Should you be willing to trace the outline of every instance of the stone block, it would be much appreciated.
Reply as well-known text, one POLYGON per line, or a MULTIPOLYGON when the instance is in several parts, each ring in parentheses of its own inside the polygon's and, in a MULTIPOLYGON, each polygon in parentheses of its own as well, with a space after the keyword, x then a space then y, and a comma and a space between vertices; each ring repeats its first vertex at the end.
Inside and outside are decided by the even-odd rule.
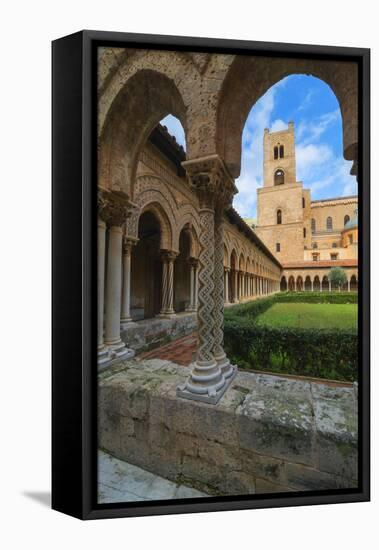
POLYGON ((249 393, 241 406, 237 409, 239 440, 242 449, 299 463, 314 464, 314 436, 313 413, 311 403, 308 399, 294 392, 276 391, 271 388, 257 387, 249 393))

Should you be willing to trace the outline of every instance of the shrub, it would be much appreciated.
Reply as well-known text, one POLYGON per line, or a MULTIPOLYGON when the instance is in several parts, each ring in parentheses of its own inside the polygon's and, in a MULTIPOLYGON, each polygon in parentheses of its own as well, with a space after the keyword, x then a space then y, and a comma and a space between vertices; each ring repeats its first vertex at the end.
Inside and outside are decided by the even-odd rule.
POLYGON ((358 303, 358 293, 354 292, 286 292, 274 295, 276 302, 311 303, 322 303, 341 304, 358 303))
POLYGON ((355 330, 323 329, 278 328, 256 325, 255 320, 276 302, 343 303, 353 303, 357 296, 349 293, 283 293, 228 309, 225 313, 225 349, 230 359, 242 369, 260 370, 346 381, 357 381, 358 365, 358 336, 355 330))

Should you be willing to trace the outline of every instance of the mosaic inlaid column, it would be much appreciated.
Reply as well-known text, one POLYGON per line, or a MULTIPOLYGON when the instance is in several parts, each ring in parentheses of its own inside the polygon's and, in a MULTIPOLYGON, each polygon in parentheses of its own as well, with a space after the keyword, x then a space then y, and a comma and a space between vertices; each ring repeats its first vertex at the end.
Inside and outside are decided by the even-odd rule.
POLYGON ((160 316, 169 317, 175 316, 174 305, 174 262, 179 253, 167 250, 161 250, 162 264, 162 307, 160 312, 160 316))
POLYGON ((224 268, 223 264, 224 246, 224 230, 223 215, 225 205, 222 203, 217 205, 214 220, 215 225, 214 242, 214 247, 215 251, 214 258, 214 344, 214 356, 226 380, 236 373, 225 353, 223 348, 224 340, 224 268))
POLYGON ((219 352, 220 348, 223 317, 223 292, 224 288, 223 277, 223 240, 219 241, 222 245, 215 247, 215 235, 217 240, 222 239, 223 233, 219 223, 215 223, 215 211, 220 203, 225 205, 223 198, 226 193, 231 199, 236 190, 233 180, 228 175, 224 165, 217 155, 183 162, 183 166, 186 170, 189 183, 198 196, 199 202, 199 219, 200 231, 199 242, 200 246, 198 279, 199 283, 197 316, 198 330, 197 354, 189 379, 177 388, 177 395, 184 398, 201 401, 212 404, 216 404, 226 390, 232 378, 225 378, 220 365, 215 357, 215 352, 219 352))

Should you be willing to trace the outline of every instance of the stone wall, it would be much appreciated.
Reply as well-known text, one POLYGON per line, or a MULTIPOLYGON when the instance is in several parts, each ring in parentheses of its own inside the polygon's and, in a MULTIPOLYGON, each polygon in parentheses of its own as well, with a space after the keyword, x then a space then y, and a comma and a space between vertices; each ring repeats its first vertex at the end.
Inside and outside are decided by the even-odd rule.
POLYGON ((169 479, 189 485, 211 494, 241 494, 347 488, 357 486, 357 408, 356 387, 332 387, 323 384, 252 373, 238 373, 232 385, 216 407, 176 397, 176 386, 188 377, 189 369, 161 360, 139 361, 133 360, 102 372, 99 383, 99 443, 101 447, 118 458, 125 460, 169 479))

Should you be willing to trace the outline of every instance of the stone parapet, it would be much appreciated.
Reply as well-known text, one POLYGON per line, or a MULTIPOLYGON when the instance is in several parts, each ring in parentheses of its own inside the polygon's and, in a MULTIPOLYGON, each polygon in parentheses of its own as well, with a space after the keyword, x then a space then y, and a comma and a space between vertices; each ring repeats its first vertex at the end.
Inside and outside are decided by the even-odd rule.
POLYGON ((301 381, 268 375, 249 373, 238 373, 224 396, 215 407, 196 401, 179 399, 176 395, 176 387, 187 379, 190 369, 166 361, 156 360, 129 360, 102 372, 99 381, 99 445, 113 455, 174 481, 185 483, 211 494, 245 494, 349 488, 357 487, 357 410, 356 387, 332 387, 321 383, 301 381))

